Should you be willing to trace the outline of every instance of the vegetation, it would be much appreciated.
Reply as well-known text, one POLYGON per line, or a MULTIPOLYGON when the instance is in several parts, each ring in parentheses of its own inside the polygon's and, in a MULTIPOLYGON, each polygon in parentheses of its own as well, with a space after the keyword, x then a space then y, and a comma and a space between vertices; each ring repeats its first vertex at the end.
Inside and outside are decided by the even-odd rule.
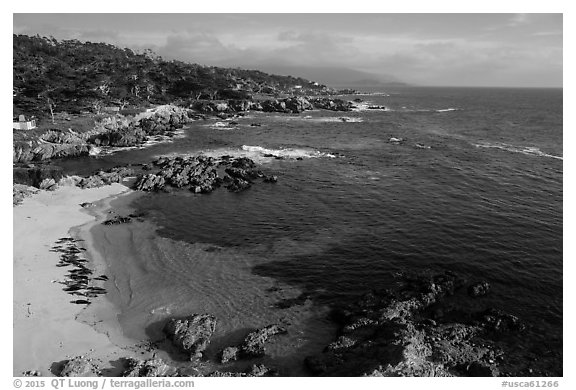
POLYGON ((149 50, 139 53, 104 43, 81 42, 77 40, 64 40, 37 36, 13 35, 13 93, 14 115, 23 114, 53 119, 58 112, 79 113, 83 111, 99 113, 107 107, 115 106, 121 109, 193 99, 248 99, 253 94, 271 94, 289 91, 317 94, 327 91, 326 87, 301 78, 272 75, 260 71, 211 67, 171 60, 164 60, 149 50))

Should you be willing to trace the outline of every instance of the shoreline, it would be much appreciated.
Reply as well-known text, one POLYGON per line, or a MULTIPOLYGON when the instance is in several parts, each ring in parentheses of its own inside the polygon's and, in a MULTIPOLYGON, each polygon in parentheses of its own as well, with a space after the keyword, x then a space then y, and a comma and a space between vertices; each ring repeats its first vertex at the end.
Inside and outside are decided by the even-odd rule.
MULTIPOLYGON (((107 186, 89 189, 65 186, 52 191, 42 191, 27 198, 20 205, 13 208, 13 278, 15 282, 13 288, 13 336, 15 348, 13 352, 13 375, 18 376, 29 370, 39 371, 42 376, 52 376, 55 363, 81 355, 100 361, 116 360, 126 355, 125 350, 114 343, 109 337, 110 330, 103 333, 77 318, 85 311, 85 306, 70 303, 71 296, 66 293, 58 281, 65 280, 68 269, 56 267, 61 254, 50 250, 61 237, 75 237, 89 240, 89 228, 98 222, 97 209, 89 213, 79 205, 84 202, 99 202, 98 210, 104 207, 113 199, 131 192, 128 187, 118 183, 107 186)), ((102 271, 102 264, 90 252, 89 263, 91 268, 102 271)), ((99 297, 94 302, 100 304, 113 304, 104 297, 99 297)))

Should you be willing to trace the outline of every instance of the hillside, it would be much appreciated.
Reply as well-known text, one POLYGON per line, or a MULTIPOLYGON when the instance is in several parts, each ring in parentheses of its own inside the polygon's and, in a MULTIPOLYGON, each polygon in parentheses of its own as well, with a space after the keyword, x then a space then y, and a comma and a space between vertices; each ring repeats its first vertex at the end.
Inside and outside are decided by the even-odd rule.
POLYGON ((13 35, 13 93, 14 115, 22 114, 46 117, 58 112, 77 113, 81 111, 99 112, 104 107, 114 106, 122 108, 155 104, 163 104, 183 99, 250 99, 252 94, 265 94, 274 95, 282 93, 317 95, 332 92, 329 88, 299 77, 271 75, 260 71, 202 66, 173 60, 168 62, 150 51, 139 53, 104 43, 81 42, 77 40, 59 40, 39 36, 13 35))

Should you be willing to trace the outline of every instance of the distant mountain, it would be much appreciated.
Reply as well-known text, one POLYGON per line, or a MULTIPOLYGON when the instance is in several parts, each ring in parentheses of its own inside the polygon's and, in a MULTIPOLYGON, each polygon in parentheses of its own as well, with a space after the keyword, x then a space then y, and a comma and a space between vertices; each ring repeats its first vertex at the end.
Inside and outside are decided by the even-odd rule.
POLYGON ((379 86, 388 86, 392 85, 397 86, 408 85, 392 75, 384 74, 376 74, 348 68, 336 67, 321 67, 299 66, 264 64, 258 64, 257 68, 263 71, 280 75, 294 75, 318 82, 318 83, 328 85, 335 88, 342 87, 379 86))

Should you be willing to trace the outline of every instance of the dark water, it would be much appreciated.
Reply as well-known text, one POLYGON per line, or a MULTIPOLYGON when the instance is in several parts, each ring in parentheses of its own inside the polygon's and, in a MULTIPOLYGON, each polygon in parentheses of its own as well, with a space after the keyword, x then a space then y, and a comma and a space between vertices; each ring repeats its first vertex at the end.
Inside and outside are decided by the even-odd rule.
MULTIPOLYGON (((407 88, 387 91, 387 95, 359 96, 365 100, 388 107, 387 111, 369 110, 347 113, 317 111, 296 115, 255 114, 239 120, 240 126, 232 131, 197 122, 186 129, 186 138, 146 149, 122 152, 102 158, 69 163, 68 170, 85 174, 97 168, 132 162, 147 162, 154 156, 171 153, 194 153, 205 151, 217 154, 243 154, 259 159, 266 171, 279 175, 278 184, 258 184, 239 195, 220 190, 206 196, 187 193, 152 194, 136 199, 134 206, 150 212, 152 220, 160 227, 157 234, 186 245, 219 250, 207 251, 204 266, 226 263, 226 272, 217 273, 211 285, 220 292, 219 299, 231 302, 243 295, 242 305, 251 307, 228 330, 257 323, 242 324, 266 312, 284 310, 272 307, 258 308, 264 301, 251 305, 250 295, 264 295, 274 283, 306 295, 312 307, 323 307, 375 287, 385 286, 395 271, 410 269, 454 270, 474 280, 488 280, 493 288, 486 302, 515 314, 529 323, 533 337, 544 341, 562 338, 562 90, 518 89, 407 88), (242 145, 276 150, 289 148, 286 154, 304 156, 303 160, 262 158, 263 152, 242 145), (233 283, 236 260, 250 276, 250 289, 233 283), (352 119, 346 122, 336 119, 342 115, 352 119), (399 143, 390 142, 391 137, 404 139, 399 143), (248 126, 256 121, 261 127, 248 126)), ((142 285, 162 287, 157 275, 171 272, 159 262, 158 271, 152 272, 142 285)), ((235 316, 234 304, 220 310, 221 316, 235 316)), ((286 298, 280 295, 266 301, 265 306, 286 298)), ((312 309, 308 308, 298 324, 305 323, 312 309)))

